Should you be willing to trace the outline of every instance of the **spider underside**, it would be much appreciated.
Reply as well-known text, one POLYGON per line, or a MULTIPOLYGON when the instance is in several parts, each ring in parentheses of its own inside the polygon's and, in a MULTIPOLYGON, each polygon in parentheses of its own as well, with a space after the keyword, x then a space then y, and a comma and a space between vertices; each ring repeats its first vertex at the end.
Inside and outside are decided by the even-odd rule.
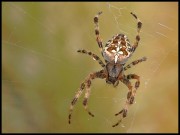
POLYGON ((141 22, 135 14, 131 12, 131 14, 137 21, 137 33, 134 44, 132 46, 129 41, 129 40, 126 35, 122 34, 118 34, 112 37, 112 39, 108 41, 104 48, 102 41, 100 37, 99 26, 98 22, 99 18, 99 15, 103 12, 98 12, 98 13, 94 18, 95 30, 96 40, 106 64, 95 54, 91 52, 87 51, 83 49, 77 51, 80 53, 88 54, 89 55, 100 64, 103 69, 99 71, 89 74, 83 83, 81 83, 80 87, 72 101, 70 106, 69 119, 69 125, 71 122, 71 117, 74 106, 84 90, 85 90, 85 94, 83 102, 83 105, 88 114, 94 117, 94 115, 88 108, 88 100, 91 92, 90 88, 92 80, 96 78, 105 79, 106 79, 106 83, 111 84, 115 87, 118 86, 119 82, 120 81, 125 84, 128 88, 127 98, 124 106, 122 110, 115 114, 115 116, 120 115, 120 118, 117 123, 113 125, 113 127, 117 126, 122 120, 122 119, 126 117, 128 112, 129 106, 133 104, 136 92, 140 84, 140 78, 139 76, 135 74, 130 74, 126 75, 125 76, 124 71, 141 62, 146 60, 146 57, 144 57, 135 61, 134 61, 126 66, 124 66, 127 61, 132 55, 135 51, 138 46, 139 40, 140 42, 140 38, 139 34, 142 26, 141 22), (131 79, 135 79, 136 81, 133 90, 133 87, 130 81, 131 79))

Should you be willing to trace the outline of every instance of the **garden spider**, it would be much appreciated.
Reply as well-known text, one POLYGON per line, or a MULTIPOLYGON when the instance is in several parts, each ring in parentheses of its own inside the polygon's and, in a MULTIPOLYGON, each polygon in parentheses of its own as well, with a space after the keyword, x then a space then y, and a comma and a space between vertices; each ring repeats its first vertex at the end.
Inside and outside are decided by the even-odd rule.
POLYGON ((106 83, 111 84, 115 87, 119 84, 119 80, 127 86, 129 90, 127 94, 127 99, 125 103, 124 107, 122 110, 115 114, 115 116, 120 115, 120 118, 118 122, 111 127, 113 127, 117 126, 122 120, 122 119, 126 117, 128 112, 129 106, 133 104, 136 92, 140 84, 140 78, 138 75, 134 74, 125 75, 124 72, 126 70, 132 66, 137 64, 143 61, 146 61, 147 57, 144 57, 135 61, 124 67, 125 63, 127 62, 128 58, 130 58, 138 46, 139 40, 140 42, 140 37, 139 35, 142 25, 141 21, 139 20, 135 14, 131 12, 131 14, 137 21, 137 32, 136 39, 133 45, 131 45, 126 35, 122 34, 118 34, 112 37, 112 39, 107 42, 104 49, 100 36, 98 20, 99 16, 102 12, 98 12, 98 14, 94 17, 95 29, 96 40, 106 64, 103 63, 98 56, 91 52, 89 52, 85 50, 79 50, 76 52, 87 54, 91 56, 95 60, 99 62, 103 69, 97 72, 94 72, 90 74, 89 75, 81 85, 70 105, 69 120, 69 125, 71 122, 71 117, 74 106, 84 90, 85 90, 85 96, 83 101, 83 105, 88 114, 94 117, 94 115, 88 108, 88 100, 90 95, 90 91, 91 81, 96 78, 104 79, 105 78, 106 79, 106 83), (135 85, 135 89, 134 90, 131 84, 130 79, 136 79, 135 85))

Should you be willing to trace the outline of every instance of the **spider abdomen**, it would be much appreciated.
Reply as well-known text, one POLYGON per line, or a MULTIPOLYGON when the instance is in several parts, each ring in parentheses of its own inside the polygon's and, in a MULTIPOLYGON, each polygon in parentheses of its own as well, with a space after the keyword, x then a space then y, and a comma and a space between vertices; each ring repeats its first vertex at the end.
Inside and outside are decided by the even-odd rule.
POLYGON ((124 64, 131 55, 131 52, 132 48, 130 44, 129 40, 126 35, 122 34, 118 34, 114 36, 113 35, 112 39, 107 42, 104 50, 103 51, 103 55, 106 61, 111 62, 117 63, 124 64))

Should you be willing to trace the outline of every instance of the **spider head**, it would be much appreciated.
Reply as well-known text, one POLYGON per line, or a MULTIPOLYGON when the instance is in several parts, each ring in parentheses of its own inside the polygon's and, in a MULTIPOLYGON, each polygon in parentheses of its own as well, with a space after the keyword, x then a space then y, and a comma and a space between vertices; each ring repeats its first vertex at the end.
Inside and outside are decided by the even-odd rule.
POLYGON ((116 86, 118 82, 118 77, 121 73, 123 70, 123 65, 119 64, 108 63, 106 66, 106 70, 108 74, 106 79, 106 83, 110 84, 114 84, 112 85, 116 86))
POLYGON ((115 84, 116 80, 117 82, 117 77, 114 77, 108 76, 107 80, 106 78, 106 83, 111 84, 115 84))

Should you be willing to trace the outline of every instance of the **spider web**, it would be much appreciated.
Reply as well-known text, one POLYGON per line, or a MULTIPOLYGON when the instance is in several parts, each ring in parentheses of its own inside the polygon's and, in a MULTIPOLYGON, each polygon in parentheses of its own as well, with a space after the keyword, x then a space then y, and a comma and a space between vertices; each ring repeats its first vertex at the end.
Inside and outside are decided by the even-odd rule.
MULTIPOLYGON (((152 88, 161 87, 155 83, 154 78, 161 72, 165 70, 163 66, 173 58, 177 59, 177 23, 169 23, 165 18, 160 18, 161 12, 155 16, 151 14, 143 14, 144 8, 135 9, 130 3, 88 3, 87 2, 87 9, 81 9, 86 15, 78 15, 80 4, 70 3, 57 3, 26 3, 4 2, 2 5, 3 22, 2 51, 2 104, 3 132, 128 132, 139 132, 138 127, 148 128, 142 132, 151 132, 159 131, 150 127, 146 127, 142 124, 137 123, 140 117, 146 117, 142 113, 144 104, 152 97, 145 98, 152 88), (135 12, 143 23, 142 30, 140 34, 141 38, 140 44, 132 57, 128 60, 127 64, 141 57, 146 56, 148 60, 128 70, 125 74, 135 73, 141 77, 141 84, 135 97, 136 103, 130 107, 128 115, 118 127, 114 128, 110 127, 117 122, 118 117, 112 116, 122 109, 126 99, 127 87, 120 83, 116 89, 108 85, 102 80, 97 80, 93 82, 89 104, 89 108, 95 113, 95 118, 88 117, 82 106, 83 95, 79 100, 73 112, 73 123, 70 127, 67 123, 68 108, 74 94, 82 81, 89 72, 101 70, 99 65, 86 56, 82 57, 76 54, 76 50, 83 48, 89 50, 100 56, 96 45, 92 20, 95 13, 100 10, 104 11, 100 19, 100 33, 104 43, 115 34, 120 33, 127 34, 132 44, 135 39, 136 33, 136 21, 130 14, 130 12, 135 12), (88 8, 92 6, 94 4, 94 9, 88 8), (84 122, 88 126, 82 126, 84 122), (90 128, 89 125, 95 125, 90 128)), ((171 19, 171 22, 177 22, 177 16, 170 13, 166 13, 166 18, 171 19)), ((170 80, 170 84, 176 85, 176 81, 177 77, 175 75, 175 80, 170 80)), ((157 80, 161 83, 166 83, 166 81, 157 80)), ((169 67, 172 70, 173 65, 169 67)))

